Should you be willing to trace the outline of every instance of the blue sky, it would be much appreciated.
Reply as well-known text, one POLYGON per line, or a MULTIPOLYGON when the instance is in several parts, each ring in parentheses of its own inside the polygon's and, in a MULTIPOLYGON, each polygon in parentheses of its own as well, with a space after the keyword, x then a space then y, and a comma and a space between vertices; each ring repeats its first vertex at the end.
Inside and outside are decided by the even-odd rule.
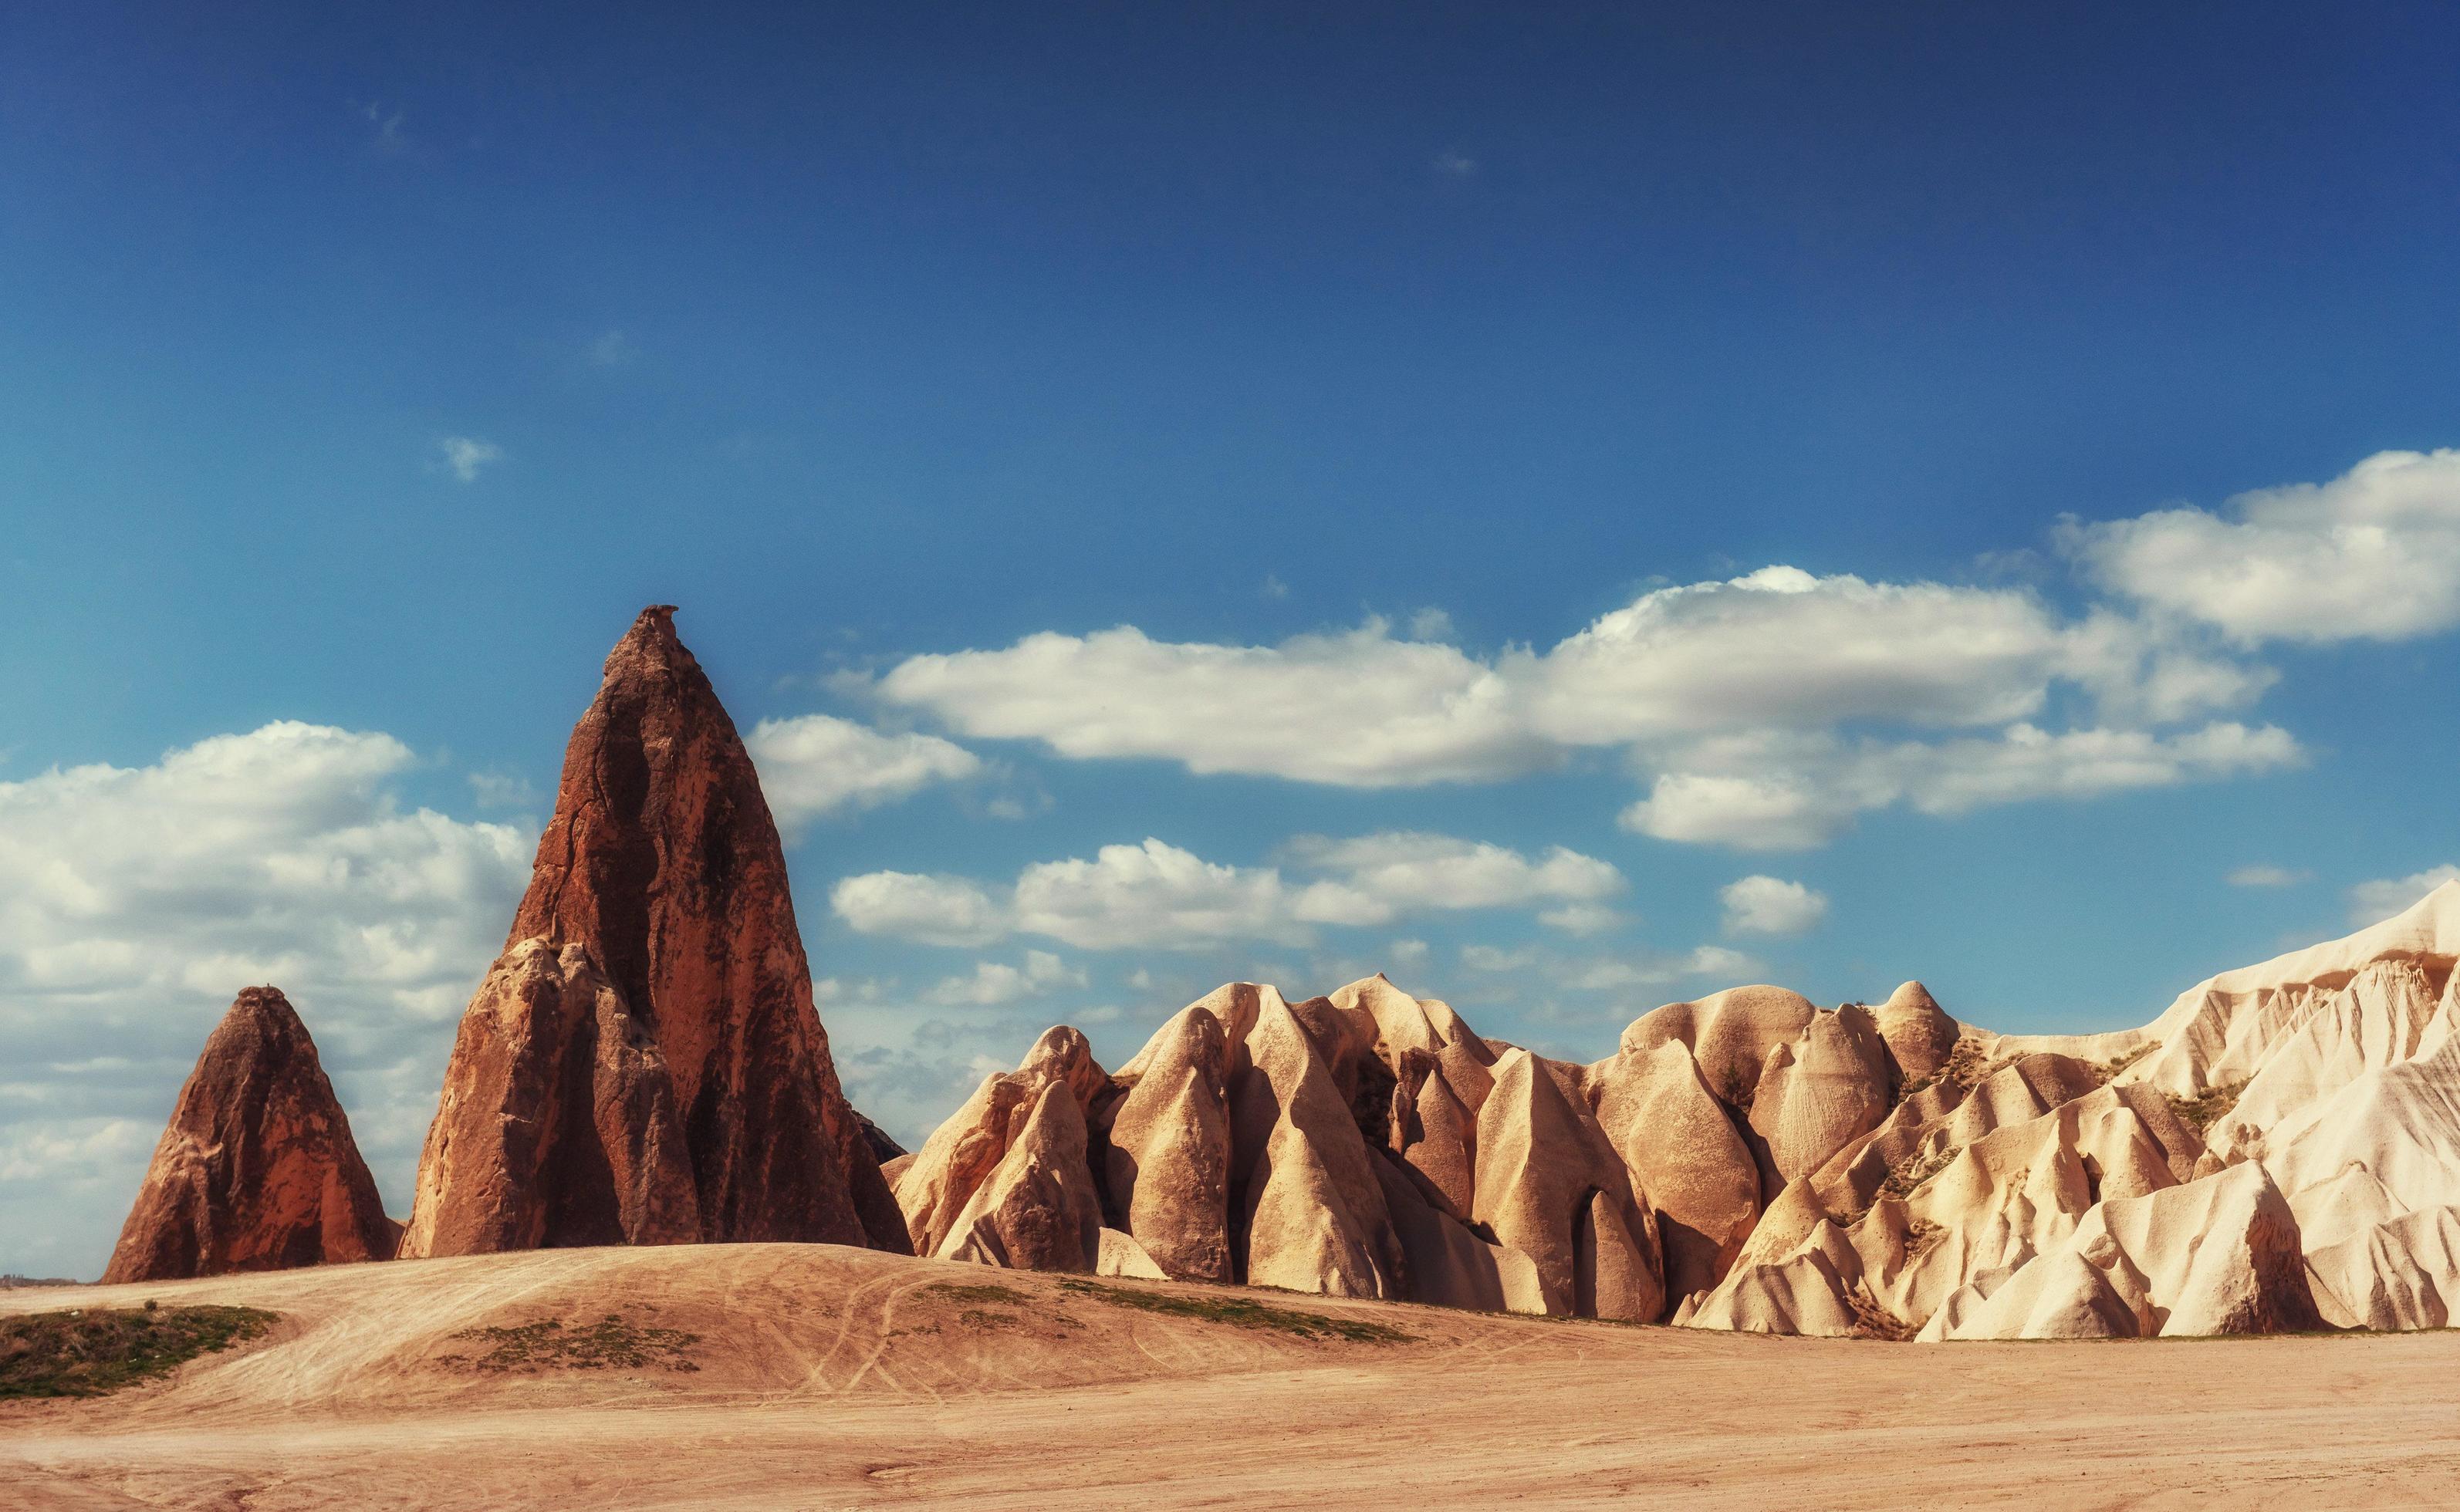
POLYGON ((96 1271, 180 1079, 236 988, 270 976, 308 1017, 396 1208, 467 992, 494 952, 599 657, 644 602, 668 601, 790 802, 797 903, 856 1099, 910 1139, 1048 1021, 1081 1021, 1113 1061, 1190 997, 1235 976, 1312 993, 1378 966, 1495 1035, 1594 1060, 1639 1011, 1751 977, 1838 1002, 1921 976, 1954 1013, 2011 1031, 2135 1023, 2206 973, 2328 934, 2460 856, 2448 775, 2460 588, 2460 20, 2448 6, 2230 7, 1431 7, 1071 10, 922 6, 504 17, 494 8, 94 8, 15 20, 0 74, 0 574, 16 623, 0 662, 0 1270, 96 1271))

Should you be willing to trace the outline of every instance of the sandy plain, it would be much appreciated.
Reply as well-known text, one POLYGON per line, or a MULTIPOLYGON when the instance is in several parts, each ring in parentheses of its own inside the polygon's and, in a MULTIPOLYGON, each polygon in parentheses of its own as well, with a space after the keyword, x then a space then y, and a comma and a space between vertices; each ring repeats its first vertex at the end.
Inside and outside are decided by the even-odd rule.
POLYGON ((2460 1505, 2460 1334, 1933 1345, 1760 1336, 1527 1318, 1222 1289, 1150 1287, 1387 1324, 1408 1342, 1349 1342, 1138 1311, 1052 1277, 813 1245, 568 1250, 348 1267, 172 1284, 0 1292, 0 1312, 159 1302, 239 1302, 283 1314, 267 1337, 108 1399, 0 1405, 0 1503, 12 1508, 510 1508, 1174 1507, 1704 1506, 2379 1507, 2460 1505), (576 1328, 607 1315, 697 1336, 683 1352, 697 1366, 481 1371, 468 1330, 557 1321, 576 1328), (944 1289, 1005 1287, 1014 1301, 944 1289))

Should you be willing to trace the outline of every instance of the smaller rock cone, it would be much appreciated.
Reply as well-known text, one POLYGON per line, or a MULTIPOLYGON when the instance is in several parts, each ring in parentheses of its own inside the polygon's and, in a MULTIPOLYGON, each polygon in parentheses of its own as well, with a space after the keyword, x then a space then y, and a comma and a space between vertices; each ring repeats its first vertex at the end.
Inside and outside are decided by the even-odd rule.
POLYGON ((268 986, 244 989, 208 1040, 162 1136, 102 1281, 106 1284, 191 1278, 226 1273, 392 1258, 400 1229, 389 1217, 306 1028, 280 990, 268 986))

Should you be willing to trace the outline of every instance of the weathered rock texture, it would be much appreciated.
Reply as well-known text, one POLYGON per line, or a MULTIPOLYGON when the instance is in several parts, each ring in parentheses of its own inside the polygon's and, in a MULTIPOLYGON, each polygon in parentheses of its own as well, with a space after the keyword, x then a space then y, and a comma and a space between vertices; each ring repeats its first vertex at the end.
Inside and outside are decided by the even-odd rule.
POLYGON ((1038 1231, 1082 1235, 1087 1187, 1106 1227, 1036 1264, 1354 1294, 1766 1332, 1912 1338, 2073 1337, 2447 1326, 2460 1290, 2460 882, 2371 930, 2201 983, 2147 1028, 2093 1036, 2004 1038, 1957 1022, 1915 981, 1879 1005, 1824 1010, 1779 987, 1743 987, 1641 1015, 1609 1060, 1580 1067, 1477 1037, 1446 1003, 1410 997, 1379 976, 1294 1005, 1269 985, 1228 985, 1172 1018, 1114 1077, 1050 1035, 1018 1073, 994 1076, 902 1173, 897 1188, 918 1248, 956 1256, 965 1214, 1030 1207, 1038 1231), (1089 1135, 1080 1174, 1067 1119, 1036 1145, 1032 1181, 1008 1180, 1022 1112, 1079 1107, 1089 1135))
POLYGON ((906 1249, 906 1226, 880 1173, 875 1143, 842 1095, 817 1015, 776 830, 748 753, 703 671, 675 635, 669 606, 652 606, 611 651, 600 692, 569 741, 557 804, 504 950, 465 1015, 422 1160, 405 1254, 433 1255, 592 1244, 800 1240, 906 1249))
POLYGON ((235 1272, 392 1258, 399 1229, 383 1212, 376 1188, 303 1022, 280 991, 268 986, 244 990, 210 1037, 177 1102, 105 1273, 104 1283, 171 1280, 235 1272))

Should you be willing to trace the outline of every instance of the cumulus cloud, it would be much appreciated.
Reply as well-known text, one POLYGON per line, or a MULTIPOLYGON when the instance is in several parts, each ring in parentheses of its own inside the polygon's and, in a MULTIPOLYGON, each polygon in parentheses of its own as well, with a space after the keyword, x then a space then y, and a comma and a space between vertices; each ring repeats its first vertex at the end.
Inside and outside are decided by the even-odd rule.
POLYGON ((1149 837, 1139 846, 1105 845, 1092 860, 1076 858, 1028 865, 1014 886, 1014 928, 1097 951, 1154 944, 1167 948, 1194 948, 1230 940, 1297 941, 1308 936, 1297 905, 1275 868, 1247 869, 1207 862, 1186 850, 1149 837))
POLYGON ((2287 768, 2305 759, 2295 739, 2278 727, 2218 722, 2170 736, 2135 729, 2090 728, 2053 733, 2022 722, 1992 737, 1964 737, 1938 742, 1844 742, 1832 737, 1753 738, 1698 743, 1672 759, 1679 765, 1656 776, 1647 796, 1622 811, 1622 827, 1658 838, 1758 850, 1799 850, 1822 844, 1864 812, 1902 805, 1932 815, 1953 815, 1986 806, 2047 798, 2083 799, 2119 791, 2287 768))
POLYGON ((1325 922, 1378 924, 1413 911, 1520 907, 1541 902, 1591 904, 1622 892, 1626 881, 1612 864, 1555 845, 1535 860, 1508 848, 1423 832, 1392 831, 1343 840, 1303 835, 1283 848, 1301 869, 1328 876, 1301 904, 1325 922))
POLYGON ((993 961, 978 961, 971 975, 944 978, 930 995, 934 1002, 949 1005, 996 1006, 1030 997, 1041 996, 1060 987, 1087 985, 1084 971, 1069 967, 1056 954, 1029 949, 1021 966, 993 961))
POLYGON ((2379 452, 2330 482, 2279 487, 2238 495, 2216 513, 2183 506, 2119 521, 2068 526, 2064 541, 2102 584, 2148 605, 2212 624, 2241 641, 2398 640, 2460 626, 2460 450, 2379 452))
POLYGON ((2268 864, 2255 864, 2233 869, 2224 878, 2228 885, 2238 888, 2281 888, 2291 886, 2305 879, 2310 873, 2268 864))
POLYGON ((1789 935, 1805 932, 1824 920, 1830 904, 1826 895, 1801 883, 1755 873, 1723 887, 1719 895, 1725 914, 1724 926, 1728 934, 1789 935))
POLYGON ((515 825, 464 822, 397 803, 392 786, 415 761, 392 736, 286 722, 174 749, 150 766, 61 767, 0 787, 0 1039, 11 1050, 0 1075, 1 1268, 97 1270, 151 1144, 203 1039, 240 987, 268 981, 285 989, 308 1023, 373 1168, 400 1204, 460 1008, 491 957, 527 876, 535 834, 515 825))
POLYGON ((1753 957, 1724 947, 1705 944, 1684 953, 1620 956, 1563 963, 1557 973, 1560 986, 1575 992, 1611 993, 1644 987, 1658 987, 1691 978, 1710 979, 1730 984, 1761 970, 1753 957))
POLYGON ((884 733, 859 723, 819 713, 792 718, 764 720, 753 728, 746 742, 776 821, 789 831, 827 814, 866 809, 902 799, 935 783, 962 781, 981 773, 984 763, 970 751, 939 737, 913 733, 884 733))
POLYGON ((1030 864, 1001 895, 969 879, 882 872, 847 878, 832 893, 835 912, 858 931, 948 944, 981 944, 1011 933, 1045 935, 1083 949, 1200 949, 1232 941, 1306 944, 1318 926, 1372 927, 1430 912, 1587 904, 1623 890, 1624 880, 1612 865, 1557 846, 1534 858, 1504 847, 1419 832, 1394 831, 1346 839, 1303 835, 1284 848, 1293 875, 1278 866, 1243 867, 1212 862, 1158 839, 1101 847, 1094 855, 1030 864))
POLYGON ((501 460, 505 453, 500 447, 491 442, 467 436, 448 436, 440 439, 437 444, 445 467, 458 481, 466 484, 476 481, 482 470, 501 460))
POLYGON ((2365 927, 2401 914, 2437 888, 2460 879, 2460 865, 2446 864, 2400 878, 2372 880, 2358 884, 2349 891, 2349 919, 2354 926, 2365 927))
POLYGON ((1591 902, 1579 902, 1538 913, 1538 919, 1541 925, 1575 935, 1591 935, 1605 933, 1630 922, 1630 916, 1622 912, 1606 905, 1591 902))
POLYGON ((979 885, 961 877, 883 871, 844 878, 832 888, 832 911, 857 932, 954 946, 975 946, 992 943, 1009 932, 1007 910, 979 885))
POLYGON ((1392 640, 1383 620, 1351 633, 1299 637, 1271 648, 1155 641, 1131 626, 1077 637, 1045 632, 1007 649, 915 657, 891 669, 875 686, 889 704, 928 711, 965 737, 1039 740, 1060 754, 1074 758, 1153 757, 1178 761, 1194 772, 1274 775, 1339 787, 1376 788, 1492 779, 1533 768, 1554 758, 1544 738, 1515 725, 1506 681, 1451 646, 1392 640))
POLYGON ((1064 757, 1168 759, 1200 774, 1243 773, 1362 789, 1506 779, 1559 764, 1586 748, 1621 748, 1653 789, 1625 825, 1659 837, 1772 847, 1819 843, 1861 811, 1903 802, 1928 812, 2207 777, 2275 765, 2294 745, 2284 733, 2216 721, 2183 733, 2160 730, 2243 705, 2263 693, 2274 674, 2215 651, 2209 633, 2097 611, 2068 621, 2025 589, 1887 583, 1773 566, 1729 580, 1654 589, 1544 652, 1516 646, 1485 659, 1430 639, 1397 639, 1384 620, 1261 647, 1154 640, 1136 628, 1031 636, 1006 649, 911 657, 868 686, 884 703, 926 712, 963 736, 1039 741, 1064 757), (2062 686, 2104 723, 2052 733, 2039 724, 2062 686))

